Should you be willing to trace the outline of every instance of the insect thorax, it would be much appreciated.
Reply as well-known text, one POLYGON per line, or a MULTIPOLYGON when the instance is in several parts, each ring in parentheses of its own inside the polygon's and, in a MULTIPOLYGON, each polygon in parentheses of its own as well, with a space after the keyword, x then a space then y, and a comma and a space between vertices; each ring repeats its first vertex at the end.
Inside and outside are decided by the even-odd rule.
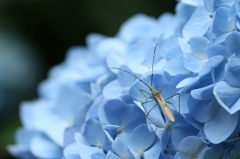
POLYGON ((150 86, 150 90, 151 90, 153 96, 160 96, 161 94, 161 92, 150 86))

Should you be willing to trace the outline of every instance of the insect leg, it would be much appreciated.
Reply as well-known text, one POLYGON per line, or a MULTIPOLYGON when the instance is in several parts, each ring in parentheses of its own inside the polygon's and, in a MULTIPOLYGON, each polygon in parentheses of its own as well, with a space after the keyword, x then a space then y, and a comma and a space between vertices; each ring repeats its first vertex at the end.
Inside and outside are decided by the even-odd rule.
MULTIPOLYGON (((152 100, 148 101, 149 98, 143 93, 146 93, 150 95, 152 95, 152 94, 144 90, 140 89, 140 91, 146 98, 145 102, 143 102, 141 103, 146 113, 146 116, 147 118, 150 112, 153 108, 149 111, 147 111, 147 110, 143 104, 148 103, 156 100, 152 100)), ((154 105, 154 107, 155 107, 155 106, 154 105)))
POLYGON ((147 94, 152 95, 152 94, 144 90, 140 89, 140 91, 146 97, 146 102, 148 100, 148 97, 144 93, 147 93, 147 94), (145 92, 143 93, 143 92, 145 92))
POLYGON ((165 99, 165 102, 172 105, 174 108, 179 114, 183 119, 183 115, 180 113, 180 93, 177 93, 165 99), (177 96, 178 94, 179 106, 179 111, 177 111, 176 107, 170 102, 166 100, 173 98, 175 96, 177 96))
POLYGON ((144 105, 146 103, 152 102, 156 100, 152 100, 148 101, 149 98, 143 93, 146 93, 150 95, 152 95, 152 94, 144 90, 140 89, 140 91, 146 98, 145 102, 142 102, 141 104, 144 109, 144 110, 146 113, 146 119, 147 117, 150 121, 151 122, 156 126, 156 129, 153 131, 156 132, 157 128, 157 126, 151 118, 148 117, 150 116, 148 116, 150 112, 149 110, 148 112, 144 105))
MULTIPOLYGON (((147 111, 144 105, 146 103, 151 102, 156 100, 152 100, 150 101, 142 102, 141 104, 147 114, 146 113, 146 118, 150 120, 150 122, 154 124, 156 128, 155 128, 154 132, 156 132, 157 128, 157 124, 148 116, 150 111, 147 111)), ((156 103, 156 105, 157 105, 157 104, 156 103)), ((155 106, 154 105, 154 107, 155 107, 155 106)), ((151 108, 151 110, 152 110, 152 109, 151 108)))

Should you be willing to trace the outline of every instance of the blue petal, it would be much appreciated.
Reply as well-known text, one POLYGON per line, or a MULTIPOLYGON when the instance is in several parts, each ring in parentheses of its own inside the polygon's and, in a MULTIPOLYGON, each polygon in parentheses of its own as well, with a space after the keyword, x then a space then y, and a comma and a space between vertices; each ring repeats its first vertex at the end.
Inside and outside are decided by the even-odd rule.
POLYGON ((183 37, 187 40, 194 36, 203 36, 207 31, 211 24, 213 20, 214 19, 210 18, 210 14, 206 9, 204 6, 199 6, 192 15, 190 19, 185 25, 183 29, 183 37))
POLYGON ((224 43, 225 46, 227 50, 230 54, 234 54, 235 53, 238 58, 240 55, 240 33, 238 32, 232 32, 226 39, 224 43))
MULTIPOLYGON (((216 115, 218 111, 219 107, 217 104, 218 103, 214 100, 206 100, 202 101, 198 101, 191 112, 191 113, 194 118, 195 119, 200 122, 203 123, 207 122, 213 119, 216 115)), ((189 105, 193 104, 194 103, 189 103, 189 105)))
POLYGON ((138 152, 143 152, 149 148, 150 148, 150 147, 154 142, 155 138, 155 134, 151 132, 150 133, 146 125, 144 124, 142 125, 141 125, 134 129, 132 133, 131 132, 130 140, 132 147, 138 152))
POLYGON ((120 31, 118 34, 119 38, 120 38, 127 42, 130 42, 136 39, 143 38, 148 38, 153 36, 154 37, 158 37, 158 34, 156 34, 157 28, 157 21, 154 19, 142 14, 138 14, 129 19, 121 26, 120 31))
MULTIPOLYGON (((118 77, 119 83, 122 85, 120 86, 126 87, 130 87, 136 79, 134 76, 123 71, 119 71, 118 73, 118 77)), ((132 73, 131 71, 127 66, 123 65, 122 67, 121 65, 121 69, 123 69, 131 73, 132 73)))
POLYGON ((105 124, 120 125, 121 123, 120 124, 121 119, 121 115, 125 112, 127 108, 126 109, 125 102, 124 104, 121 100, 115 99, 105 99, 102 103, 100 107, 99 108, 99 115, 100 121, 104 123, 105 124))
MULTIPOLYGON (((133 99, 137 101, 142 101, 142 102, 146 100, 146 97, 141 93, 140 89, 144 90, 150 93, 151 94, 150 90, 149 89, 145 84, 138 80, 137 81, 136 80, 131 88, 130 87, 129 94, 131 95, 135 98, 133 99)), ((149 82, 150 84, 150 80, 149 78, 146 78, 142 79, 144 82, 148 84, 149 82)), ((149 95, 145 93, 145 95, 149 96, 149 95)))
POLYGON ((7 151, 13 156, 17 158, 32 159, 36 157, 32 155, 34 154, 32 154, 27 146, 19 145, 10 145, 8 146, 7 147, 7 151))
POLYGON ((174 155, 174 159, 192 159, 192 158, 191 154, 189 154, 181 152, 177 152, 175 156, 174 155))
POLYGON ((121 126, 123 130, 130 133, 134 129, 139 125, 145 123, 145 118, 144 114, 139 107, 138 108, 135 104, 133 105, 127 105, 127 109, 125 109, 125 112, 120 115, 122 115, 120 119, 121 119, 121 126))
POLYGON ((236 1, 235 1, 230 8, 229 15, 228 16, 228 20, 230 20, 236 16, 236 1))
POLYGON ((106 154, 101 152, 102 153, 98 152, 95 152, 97 153, 94 153, 91 155, 91 159, 106 159, 107 155, 106 157, 106 154))
POLYGON ((101 125, 98 121, 94 119, 91 119, 86 122, 85 129, 83 133, 83 135, 89 143, 90 145, 95 146, 102 146, 102 148, 106 151, 110 150, 111 148, 111 142, 109 138, 106 134, 101 125))
POLYGON ((74 134, 80 131, 80 126, 75 125, 70 128, 66 128, 64 132, 64 147, 66 147, 66 146, 75 142, 74 134))
POLYGON ((169 133, 167 129, 163 128, 160 127, 159 129, 158 127, 155 133, 157 137, 158 137, 161 144, 161 148, 164 149, 166 148, 169 143, 169 133))
POLYGON ((64 152, 64 155, 65 159, 81 159, 79 155, 79 149, 76 143, 73 143, 69 145, 64 149, 63 154, 64 152))
MULTIPOLYGON (((110 53, 115 52, 113 53, 118 54, 124 52, 125 48, 126 48, 126 44, 121 40, 120 39, 113 37, 115 38, 106 38, 100 41, 97 45, 95 49, 96 53, 97 53, 98 57, 100 57, 100 59, 105 60, 105 59, 110 53)), ((93 59, 88 61, 93 61, 92 63, 96 62, 96 60, 93 60, 94 59, 96 59, 96 57, 91 58, 93 59)), ((97 61, 101 61, 99 59, 97 61)))
POLYGON ((225 47, 219 44, 215 44, 217 45, 211 45, 208 47, 207 47, 206 51, 205 51, 208 57, 209 58, 219 55, 220 55, 226 58, 226 59, 230 57, 230 56, 225 47))
POLYGON ((63 154, 62 153, 62 148, 61 148, 52 141, 45 135, 41 134, 39 134, 34 137, 31 143, 30 148, 32 153, 39 158, 61 158, 63 154))
MULTIPOLYGON (((153 81, 152 81, 154 85, 155 89, 160 91, 167 87, 169 83, 170 85, 171 79, 171 77, 167 72, 163 71, 155 71, 153 77, 153 81)), ((150 76, 149 77, 150 79, 150 76)))
POLYGON ((103 154, 103 150, 99 148, 95 147, 85 146, 80 146, 79 149, 79 154, 81 158, 82 159, 92 159, 92 155, 95 153, 98 153, 103 154))
POLYGON ((97 33, 91 33, 89 34, 88 34, 86 38, 86 42, 87 46, 91 47, 89 48, 94 48, 96 45, 98 43, 105 38, 105 36, 97 33))
POLYGON ((233 55, 230 60, 225 76, 225 81, 229 83, 232 87, 238 87, 239 89, 240 85, 240 72, 239 74, 240 70, 240 58, 233 55))
POLYGON ((232 114, 236 112, 240 109, 239 105, 240 99, 240 88, 233 87, 228 83, 224 81, 219 81, 221 82, 216 83, 214 87, 214 94, 216 98, 220 105, 230 113, 232 114))
POLYGON ((189 72, 184 66, 183 59, 183 55, 180 55, 168 61, 164 67, 164 70, 168 72, 171 76, 174 76, 180 74, 188 74, 189 72))
POLYGON ((147 158, 145 159, 150 158, 148 159, 154 158, 158 158, 161 152, 161 146, 160 142, 158 142, 154 145, 148 150, 144 152, 144 158, 147 158))
POLYGON ((29 146, 33 138, 38 132, 34 130, 29 130, 21 128, 17 130, 15 135, 15 139, 17 143, 17 144, 22 145, 29 146))
POLYGON ((239 18, 240 16, 240 1, 236 1, 236 7, 235 5, 236 9, 236 11, 239 18))
POLYGON ((130 151, 129 150, 129 149, 126 144, 121 138, 117 137, 113 143, 112 146, 113 151, 117 154, 122 158, 126 158, 130 159, 134 158, 130 151))
POLYGON ((180 45, 182 49, 183 53, 184 65, 186 68, 187 69, 193 72, 199 72, 202 67, 207 60, 207 57, 205 53, 205 50, 207 46, 207 39, 203 37, 201 37, 195 36, 190 39, 189 43, 181 39, 179 39, 180 45))
POLYGON ((190 155, 190 154, 194 154, 198 152, 198 151, 204 144, 200 138, 195 136, 189 136, 185 138, 184 138, 179 145, 178 150, 181 152, 186 153, 190 155))
MULTIPOLYGON (((115 52, 113 53, 112 53, 108 55, 106 60, 107 62, 107 64, 109 68, 113 67, 117 67, 118 68, 125 63, 124 56, 121 54, 116 54, 115 52)), ((111 69, 112 72, 116 73, 119 72, 115 69, 111 69)))
POLYGON ((213 28, 213 31, 216 35, 218 37, 226 33, 230 32, 235 29, 236 20, 235 18, 230 21, 229 22, 228 17, 229 9, 227 8, 222 8, 224 7, 217 9, 215 16, 213 28))
POLYGON ((106 159, 122 159, 120 157, 115 154, 114 153, 113 151, 112 153, 111 149, 109 152, 108 150, 107 157, 106 159))
POLYGON ((67 127, 67 123, 72 122, 71 120, 69 121, 63 118, 53 111, 46 101, 42 101, 41 100, 37 101, 29 102, 25 102, 22 104, 21 113, 21 117, 24 124, 26 124, 26 127, 41 130, 47 133, 48 136, 56 143, 61 146, 63 146, 63 141, 62 137, 64 133, 65 128, 67 127))
POLYGON ((59 89, 57 96, 57 97, 54 101, 53 106, 55 106, 54 112, 59 115, 63 118, 67 120, 71 120, 76 113, 76 110, 80 108, 79 107, 87 105, 91 103, 92 102, 92 98, 90 94, 83 90, 79 89, 76 85, 70 84, 62 85, 59 89), (68 105, 68 107, 65 106, 68 105))
POLYGON ((85 118, 81 118, 83 119, 81 120, 77 123, 75 124, 83 124, 83 122, 87 121, 87 120, 92 118, 94 119, 98 119, 98 112, 99 104, 102 100, 102 98, 104 97, 100 96, 96 98, 95 98, 94 102, 89 109, 87 113, 85 118))
POLYGON ((204 0, 204 4, 206 8, 209 13, 214 13, 214 0, 204 0))
POLYGON ((210 147, 208 147, 204 148, 199 157, 199 158, 208 159, 217 159, 221 158, 222 154, 223 156, 224 149, 222 145, 220 144, 218 145, 213 145, 210 147))
POLYGON ((207 100, 214 99, 213 90, 213 86, 215 85, 211 84, 213 85, 208 85, 208 86, 192 90, 191 93, 192 97, 198 100, 207 100))
POLYGON ((103 92, 102 92, 104 96, 104 97, 109 98, 115 98, 121 95, 122 93, 123 87, 120 85, 119 80, 114 80, 110 82, 103 88, 103 92))
POLYGON ((236 126, 238 122, 238 114, 236 114, 230 115, 227 111, 222 108, 220 108, 215 118, 209 122, 204 124, 204 131, 209 141, 215 144, 217 144, 224 141, 225 140, 230 136, 236 127, 236 126))
POLYGON ((186 137, 189 136, 193 135, 197 135, 198 131, 198 130, 191 125, 187 123, 181 123, 183 124, 178 124, 172 125, 169 131, 170 135, 171 142, 174 148, 178 149, 179 147, 180 142, 186 137))

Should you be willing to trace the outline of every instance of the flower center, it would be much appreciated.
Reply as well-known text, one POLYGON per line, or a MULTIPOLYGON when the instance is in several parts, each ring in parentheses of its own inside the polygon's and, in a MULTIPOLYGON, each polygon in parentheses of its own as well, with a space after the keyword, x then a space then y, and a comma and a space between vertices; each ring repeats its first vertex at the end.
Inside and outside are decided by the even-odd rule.
POLYGON ((123 130, 120 128, 119 127, 116 131, 118 132, 116 133, 119 133, 123 130))
POLYGON ((141 150, 139 153, 140 156, 143 156, 144 154, 143 150, 142 152, 141 150))

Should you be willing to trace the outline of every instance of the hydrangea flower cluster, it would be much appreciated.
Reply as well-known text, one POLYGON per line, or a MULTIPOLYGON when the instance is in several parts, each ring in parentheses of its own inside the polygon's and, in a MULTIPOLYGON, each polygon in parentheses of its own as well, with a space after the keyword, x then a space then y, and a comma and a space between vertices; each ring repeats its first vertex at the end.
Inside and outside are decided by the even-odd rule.
POLYGON ((39 85, 39 91, 40 97, 33 101, 22 103, 20 112, 23 125, 16 133, 16 144, 8 147, 9 152, 14 156, 22 158, 35 158, 94 159, 192 159, 196 158, 211 159, 234 159, 240 157, 240 124, 239 120, 240 98, 240 32, 240 0, 183 0, 176 5, 176 14, 166 13, 162 15, 157 19, 141 14, 135 15, 124 23, 115 37, 108 37, 97 34, 90 34, 86 39, 87 47, 74 47, 69 50, 65 61, 51 70, 49 74, 49 78, 39 85), (172 111, 175 118, 174 122, 169 121, 159 106, 153 108, 156 102, 141 103, 154 98, 148 94, 143 95, 139 89, 149 92, 149 88, 142 82, 126 72, 110 68, 113 67, 121 68, 132 73, 149 85, 160 91, 165 99, 179 93, 168 101, 173 104, 168 104, 172 111), (152 79, 152 62, 154 49, 158 42, 155 59, 152 79))

